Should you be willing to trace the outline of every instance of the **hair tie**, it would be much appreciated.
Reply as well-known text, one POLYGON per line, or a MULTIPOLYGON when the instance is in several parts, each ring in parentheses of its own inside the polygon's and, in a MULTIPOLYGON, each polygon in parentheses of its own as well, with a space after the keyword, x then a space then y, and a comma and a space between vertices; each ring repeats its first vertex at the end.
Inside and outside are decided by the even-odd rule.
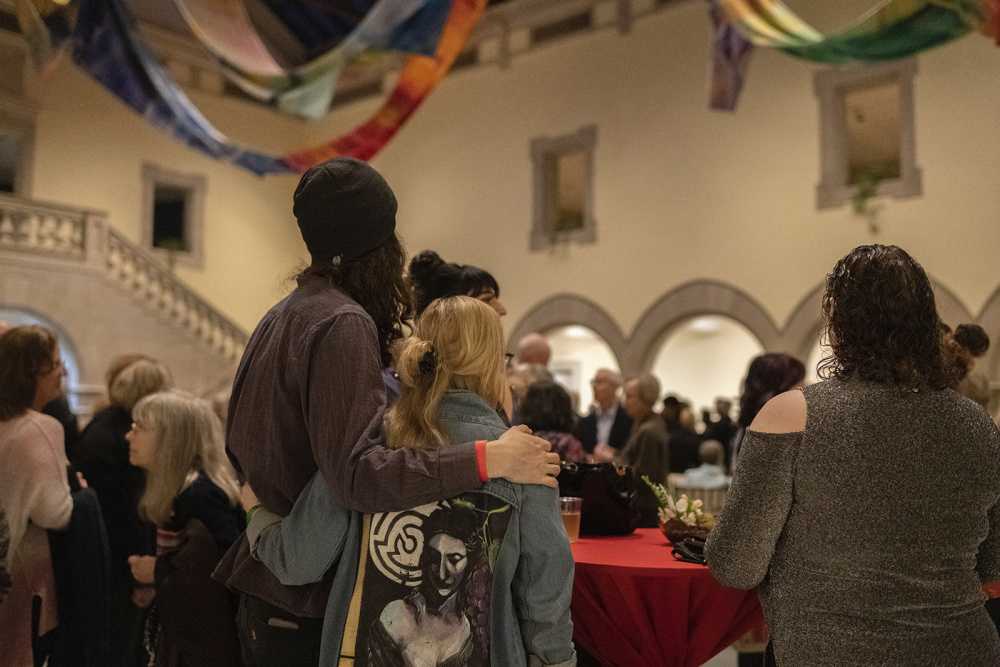
POLYGON ((419 371, 423 375, 430 375, 434 374, 437 368, 437 363, 438 361, 435 353, 433 349, 429 349, 421 358, 418 364, 419 371))

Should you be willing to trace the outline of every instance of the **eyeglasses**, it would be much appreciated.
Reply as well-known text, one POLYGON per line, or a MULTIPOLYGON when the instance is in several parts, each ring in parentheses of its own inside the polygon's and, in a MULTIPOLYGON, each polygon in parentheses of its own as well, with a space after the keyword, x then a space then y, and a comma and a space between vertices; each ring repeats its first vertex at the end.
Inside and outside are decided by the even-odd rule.
POLYGON ((54 372, 60 369, 65 369, 65 363, 61 358, 52 362, 52 364, 48 370, 41 371, 41 375, 46 375, 54 372))
POLYGON ((510 369, 511 363, 515 356, 514 353, 508 352, 504 352, 505 363, 505 367, 510 369))

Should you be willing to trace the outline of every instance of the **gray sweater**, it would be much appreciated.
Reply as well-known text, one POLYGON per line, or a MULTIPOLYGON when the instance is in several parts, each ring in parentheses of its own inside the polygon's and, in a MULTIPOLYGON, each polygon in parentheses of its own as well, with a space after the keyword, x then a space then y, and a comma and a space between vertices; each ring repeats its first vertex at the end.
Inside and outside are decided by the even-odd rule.
POLYGON ((748 431, 727 503, 706 545, 706 556, 712 572, 723 584, 747 589, 758 585, 779 666, 803 665, 952 665, 994 667, 1000 664, 1000 639, 983 606, 981 584, 1000 580, 1000 431, 979 407, 952 391, 904 392, 890 386, 862 382, 829 380, 806 388, 807 422, 803 432, 775 434, 748 431))

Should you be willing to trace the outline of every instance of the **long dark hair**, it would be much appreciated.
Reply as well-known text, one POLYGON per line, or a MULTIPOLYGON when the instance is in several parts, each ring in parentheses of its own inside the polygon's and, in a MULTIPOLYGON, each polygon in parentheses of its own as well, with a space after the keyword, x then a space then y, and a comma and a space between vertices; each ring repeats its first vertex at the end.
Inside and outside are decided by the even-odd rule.
POLYGON ((571 397, 563 387, 554 381, 542 380, 530 384, 518 408, 520 422, 534 431, 572 432, 576 421, 576 415, 573 409, 571 397))
POLYGON ((425 250, 414 257, 410 263, 409 271, 416 317, 420 315, 431 301, 440 298, 463 295, 477 298, 491 291, 495 297, 500 297, 500 288, 494 277, 484 269, 470 265, 462 265, 445 261, 433 250, 425 250))
POLYGON ((748 427, 759 412, 768 401, 775 396, 791 389, 803 382, 805 375, 805 366, 801 361, 790 355, 782 353, 767 353, 755 357, 750 363, 743 385, 743 392, 740 398, 740 409, 738 424, 744 428, 748 427))
POLYGON ((0 336, 0 421, 7 421, 23 414, 33 405, 39 376, 52 370, 52 361, 58 342, 55 335, 43 327, 28 325, 12 328, 0 336))
POLYGON ((951 384, 955 370, 944 353, 940 322, 932 286, 922 267, 900 247, 874 244, 857 247, 840 260, 828 276, 823 302, 823 311, 833 353, 822 360, 819 367, 820 377, 844 379, 853 378, 897 386, 905 390, 943 389, 951 384))
POLYGON ((391 345, 403 337, 407 319, 411 317, 412 307, 409 285, 404 274, 406 257, 406 251, 397 234, 393 234, 386 242, 365 254, 336 266, 328 262, 308 266, 299 273, 299 277, 318 277, 328 280, 332 286, 340 288, 359 304, 372 318, 376 327, 383 368, 392 364, 391 345))

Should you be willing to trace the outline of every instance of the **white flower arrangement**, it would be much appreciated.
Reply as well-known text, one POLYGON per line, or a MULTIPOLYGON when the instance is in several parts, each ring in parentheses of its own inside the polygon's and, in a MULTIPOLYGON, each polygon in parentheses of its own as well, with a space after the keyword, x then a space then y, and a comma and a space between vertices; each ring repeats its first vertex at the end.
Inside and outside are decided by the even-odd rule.
POLYGON ((661 522, 666 523, 671 520, 675 519, 689 526, 705 526, 712 524, 712 517, 702 512, 703 502, 699 499, 691 500, 687 494, 683 494, 676 500, 670 495, 662 484, 654 484, 647 476, 643 476, 643 480, 651 487, 660 505, 658 509, 658 515, 661 522))
POLYGON ((668 507, 662 507, 658 508, 659 519, 665 523, 671 519, 677 519, 690 526, 695 526, 699 524, 699 519, 703 516, 702 507, 702 501, 698 499, 691 501, 686 494, 682 494, 679 500, 675 501, 668 493, 667 497, 668 503, 668 507))

